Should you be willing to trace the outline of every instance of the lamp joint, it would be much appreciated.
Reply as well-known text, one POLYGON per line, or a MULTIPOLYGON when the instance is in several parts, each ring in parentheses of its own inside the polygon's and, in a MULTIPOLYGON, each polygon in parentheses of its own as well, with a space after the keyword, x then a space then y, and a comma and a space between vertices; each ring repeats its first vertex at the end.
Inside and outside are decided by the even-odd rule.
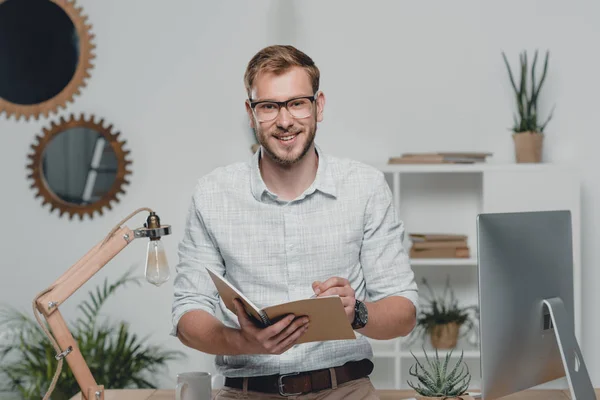
POLYGON ((70 346, 62 352, 56 355, 55 354, 55 359, 58 361, 64 358, 69 354, 72 352, 73 348, 74 347, 70 346))

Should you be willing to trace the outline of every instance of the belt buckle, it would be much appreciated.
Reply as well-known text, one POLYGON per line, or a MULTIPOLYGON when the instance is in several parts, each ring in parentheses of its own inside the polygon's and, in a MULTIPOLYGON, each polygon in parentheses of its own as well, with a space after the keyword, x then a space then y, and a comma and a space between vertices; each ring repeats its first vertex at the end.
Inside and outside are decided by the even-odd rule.
POLYGON ((279 394, 286 397, 289 396, 295 396, 300 395, 304 392, 292 393, 285 392, 283 380, 283 378, 290 376, 294 376, 299 374, 299 372, 295 372, 293 373, 283 374, 279 376, 278 381, 279 394))

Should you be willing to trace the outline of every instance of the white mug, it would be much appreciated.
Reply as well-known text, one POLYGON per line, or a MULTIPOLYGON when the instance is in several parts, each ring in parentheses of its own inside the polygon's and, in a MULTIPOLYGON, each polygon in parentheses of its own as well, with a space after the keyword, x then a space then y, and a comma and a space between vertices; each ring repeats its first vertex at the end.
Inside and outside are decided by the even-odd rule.
POLYGON ((185 372, 177 375, 176 396, 176 400, 210 400, 212 397, 212 391, 213 381, 215 377, 211 377, 211 374, 207 372, 185 372))

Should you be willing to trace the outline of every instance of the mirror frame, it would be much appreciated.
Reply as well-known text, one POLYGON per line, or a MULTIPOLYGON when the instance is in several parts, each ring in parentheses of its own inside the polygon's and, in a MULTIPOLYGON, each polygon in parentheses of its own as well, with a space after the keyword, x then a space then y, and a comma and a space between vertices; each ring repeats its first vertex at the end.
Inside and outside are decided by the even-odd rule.
MULTIPOLYGON (((90 72, 93 67, 91 60, 95 58, 94 50, 96 46, 92 42, 94 36, 91 32, 92 24, 85 24, 88 17, 82 14, 82 7, 76 8, 75 4, 75 0, 49 0, 61 7, 71 20, 79 36, 79 58, 75 73, 67 85, 55 96, 43 102, 29 105, 18 104, 10 102, 0 97, 0 117, 4 111, 9 119, 13 114, 18 121, 22 115, 27 121, 31 116, 37 120, 42 113, 46 118, 51 113, 57 113, 60 106, 65 109, 68 102, 73 103, 75 95, 81 95, 80 89, 86 86, 85 80, 90 77, 90 72)), ((0 6, 5 0, 0 0, 0 6)))
POLYGON ((43 197, 42 206, 50 203, 50 214, 58 208, 60 217, 67 212, 70 220, 77 214, 81 221, 86 214, 92 219, 96 211, 102 216, 104 208, 112 209, 111 203, 120 201, 116 195, 125 193, 123 186, 130 183, 127 179, 127 175, 131 174, 130 166, 133 162, 125 158, 131 153, 123 148, 127 141, 119 140, 120 132, 112 133, 112 125, 104 127, 104 118, 95 123, 93 114, 87 121, 82 113, 77 120, 72 113, 68 121, 61 117, 59 123, 52 121, 50 128, 43 128, 43 134, 35 136, 37 142, 31 145, 33 152, 27 156, 31 160, 26 168, 30 171, 27 178, 34 181, 29 188, 38 190, 34 198, 43 197), (67 130, 76 127, 84 127, 94 130, 103 136, 114 152, 117 160, 117 170, 115 180, 109 190, 98 201, 88 204, 82 205, 66 202, 56 195, 49 187, 45 178, 42 165, 44 150, 53 138, 67 130))

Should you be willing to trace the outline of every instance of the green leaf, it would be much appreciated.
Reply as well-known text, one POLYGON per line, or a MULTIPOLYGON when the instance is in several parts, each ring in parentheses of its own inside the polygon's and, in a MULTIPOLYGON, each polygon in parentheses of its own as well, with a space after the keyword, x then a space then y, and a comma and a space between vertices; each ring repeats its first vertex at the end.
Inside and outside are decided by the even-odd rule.
POLYGON ((535 106, 536 98, 535 94, 536 92, 535 73, 538 56, 538 50, 536 49, 534 56, 534 58, 531 71, 531 89, 532 97, 530 103, 529 101, 528 109, 528 113, 530 114, 535 110, 531 108, 535 106))
POLYGON ((534 97, 536 104, 543 84, 545 80, 547 73, 549 58, 549 51, 546 52, 546 53, 543 71, 540 80, 539 84, 538 84, 536 92, 532 95, 534 97))
POLYGON ((441 372, 440 367, 440 361, 437 347, 435 350, 435 356, 434 369, 436 376, 436 387, 439 388, 443 385, 441 372))
POLYGON ((451 372, 448 374, 447 379, 449 380, 453 380, 456 375, 457 375, 459 367, 460 367, 463 359, 464 353, 465 352, 461 352, 461 355, 458 360, 451 372))
POLYGON ((409 375, 416 377, 425 387, 435 387, 435 382, 432 381, 427 375, 423 374, 423 375, 419 374, 418 368, 417 365, 413 365, 413 366, 409 367, 409 375), (413 372, 413 368, 414 366, 414 371, 413 372))
POLYGON ((548 123, 552 118, 554 113, 555 107, 554 105, 546 121, 541 126, 539 131, 542 133, 543 133, 545 128, 548 123))
POLYGON ((443 365, 441 375, 444 377, 446 377, 446 373, 448 364, 453 351, 454 350, 450 350, 447 354, 443 365))
POLYGON ((509 64, 505 54, 503 51, 502 54, 505 64, 507 68, 510 80, 511 83, 516 95, 518 95, 519 92, 516 86, 516 84, 513 76, 512 71, 509 64))
POLYGON ((526 118, 526 112, 525 108, 526 98, 524 91, 525 88, 523 76, 524 64, 523 54, 519 55, 521 69, 520 70, 520 79, 519 90, 516 101, 519 112, 522 118, 526 118))
MULTIPOLYGON (((423 367, 423 366, 416 356, 411 352, 411 353, 416 362, 416 365, 421 368, 422 371, 424 376, 425 376, 433 382, 435 381, 434 377, 431 374, 427 369, 423 367)), ((427 355, 425 352, 425 356, 427 357, 427 355)))

